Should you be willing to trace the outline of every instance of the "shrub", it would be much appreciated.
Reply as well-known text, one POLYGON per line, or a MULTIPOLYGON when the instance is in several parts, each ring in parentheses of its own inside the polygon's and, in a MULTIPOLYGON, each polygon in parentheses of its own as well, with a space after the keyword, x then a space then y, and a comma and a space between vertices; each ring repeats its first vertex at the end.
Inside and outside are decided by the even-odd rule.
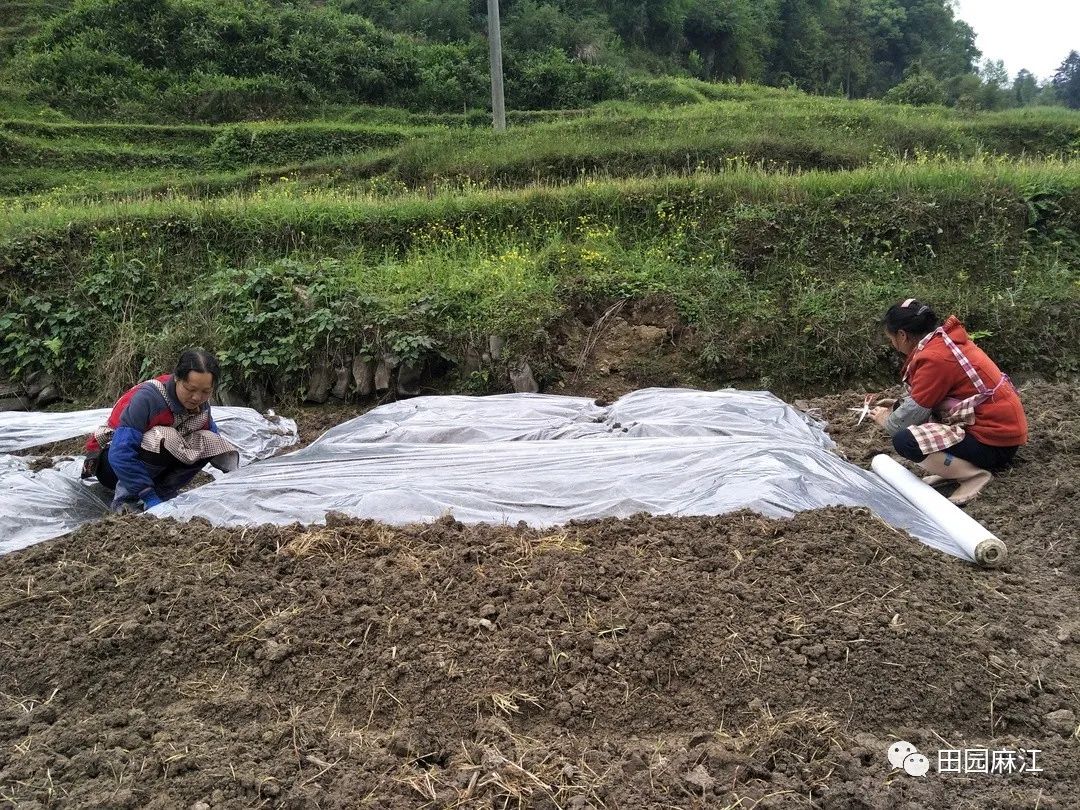
POLYGON ((290 84, 280 78, 268 75, 240 78, 215 74, 200 73, 168 87, 161 97, 161 109, 171 118, 178 120, 217 123, 253 120, 288 116, 316 100, 317 94, 314 88, 305 84, 290 84))
POLYGON ((507 96, 516 107, 528 109, 573 109, 624 95, 624 87, 620 76, 613 68, 572 61, 561 50, 551 49, 544 52, 508 59, 507 96))
POLYGON ((945 91, 941 83, 931 74, 920 72, 914 72, 897 85, 885 93, 883 100, 889 103, 907 104, 915 106, 937 105, 944 104, 946 99, 945 91))
POLYGON ((268 165, 273 166, 306 161, 329 155, 360 152, 370 149, 389 147, 403 142, 407 138, 406 130, 383 127, 350 126, 309 123, 301 125, 282 126, 272 125, 233 125, 222 128, 208 150, 207 158, 211 165, 224 168, 231 168, 248 165, 268 165))
POLYGON ((37 99, 85 114, 117 115, 139 104, 153 116, 163 112, 211 121, 233 120, 283 111, 314 100, 359 103, 383 103, 394 101, 417 85, 415 44, 379 31, 365 19, 331 10, 278 6, 262 0, 87 0, 53 20, 32 38, 12 62, 11 74, 27 83, 37 99))
POLYGON ((696 104, 704 101, 705 97, 696 89, 685 82, 671 77, 644 79, 638 78, 630 81, 628 91, 629 98, 636 103, 645 104, 668 104, 673 105, 696 104))

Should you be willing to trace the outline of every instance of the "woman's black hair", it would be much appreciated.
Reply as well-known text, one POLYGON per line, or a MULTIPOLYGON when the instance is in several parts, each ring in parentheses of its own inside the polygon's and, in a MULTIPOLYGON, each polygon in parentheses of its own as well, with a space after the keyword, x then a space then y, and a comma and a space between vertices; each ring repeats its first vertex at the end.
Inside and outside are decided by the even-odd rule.
POLYGON ((177 379, 185 381, 191 372, 210 373, 216 385, 220 372, 220 367, 216 358, 208 352, 202 349, 190 349, 183 352, 178 361, 174 374, 177 379))
POLYGON ((930 306, 913 299, 908 299, 890 307, 883 320, 885 328, 889 334, 895 335, 898 331, 902 330, 910 336, 920 338, 936 329, 940 324, 939 318, 930 306))

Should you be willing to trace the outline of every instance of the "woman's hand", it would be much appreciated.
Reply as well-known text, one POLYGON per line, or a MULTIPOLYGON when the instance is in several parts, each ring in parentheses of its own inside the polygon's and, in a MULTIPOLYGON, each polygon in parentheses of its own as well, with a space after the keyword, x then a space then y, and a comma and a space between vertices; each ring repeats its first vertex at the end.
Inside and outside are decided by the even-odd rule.
POLYGON ((879 406, 873 409, 870 414, 870 418, 880 427, 884 427, 886 421, 891 413, 891 408, 879 406))

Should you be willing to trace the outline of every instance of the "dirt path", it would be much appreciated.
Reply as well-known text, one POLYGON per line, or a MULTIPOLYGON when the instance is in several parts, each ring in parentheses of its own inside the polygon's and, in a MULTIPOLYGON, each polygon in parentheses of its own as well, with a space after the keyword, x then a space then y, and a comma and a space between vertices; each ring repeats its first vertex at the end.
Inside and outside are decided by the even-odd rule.
MULTIPOLYGON (((1075 386, 1038 385, 1025 392, 1035 441, 970 511, 1006 540, 1011 555, 1007 569, 988 573, 924 547, 859 510, 826 510, 776 522, 745 513, 713 518, 650 518, 592 521, 541 534, 523 527, 466 527, 451 520, 403 529, 344 519, 327 527, 226 530, 135 518, 111 519, 59 540, 0 558, 0 800, 22 807, 583 807, 1066 808, 1080 806, 1080 715, 1075 492, 1080 478, 1075 386), (921 779, 890 769, 884 751, 897 738, 911 742, 936 765, 939 749, 1035 750, 1036 774, 932 773, 921 779)), ((863 464, 881 442, 874 432, 849 426, 853 394, 812 400, 851 459, 863 464)))

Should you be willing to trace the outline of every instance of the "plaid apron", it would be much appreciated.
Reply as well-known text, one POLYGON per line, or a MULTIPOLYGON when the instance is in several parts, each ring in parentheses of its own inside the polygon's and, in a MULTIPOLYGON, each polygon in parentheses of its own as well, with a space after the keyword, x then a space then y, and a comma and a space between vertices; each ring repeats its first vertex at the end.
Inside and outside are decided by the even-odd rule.
MULTIPOLYGON (((942 326, 921 339, 915 351, 920 351, 936 336, 940 335, 978 393, 964 399, 947 398, 934 409, 936 420, 909 428, 915 439, 921 452, 925 455, 943 451, 961 442, 966 434, 965 427, 975 423, 975 409, 986 400, 992 398, 1003 385, 1012 385, 1011 380, 1003 373, 997 385, 992 390, 986 386, 969 360, 945 331, 942 326)), ((904 381, 905 397, 910 391, 910 386, 906 377, 904 381)))
MULTIPOLYGON (((155 454, 166 452, 185 465, 192 466, 200 462, 208 462, 218 469, 228 472, 236 469, 239 465, 239 453, 233 445, 218 434, 209 430, 210 418, 208 409, 193 413, 184 410, 180 413, 173 412, 174 422, 172 426, 156 426, 144 431, 140 445, 142 449, 155 454)), ((114 431, 106 425, 95 430, 93 435, 103 449, 111 442, 114 431)), ((171 407, 166 386, 156 378, 148 381, 171 407)))

